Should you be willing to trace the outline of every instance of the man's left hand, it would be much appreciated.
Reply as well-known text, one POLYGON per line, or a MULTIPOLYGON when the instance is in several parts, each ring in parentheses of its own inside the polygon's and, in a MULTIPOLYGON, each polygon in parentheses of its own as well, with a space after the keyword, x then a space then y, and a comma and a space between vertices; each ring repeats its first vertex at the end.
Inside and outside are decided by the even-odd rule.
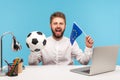
POLYGON ((90 36, 86 36, 86 45, 88 48, 92 48, 94 42, 92 38, 90 36))

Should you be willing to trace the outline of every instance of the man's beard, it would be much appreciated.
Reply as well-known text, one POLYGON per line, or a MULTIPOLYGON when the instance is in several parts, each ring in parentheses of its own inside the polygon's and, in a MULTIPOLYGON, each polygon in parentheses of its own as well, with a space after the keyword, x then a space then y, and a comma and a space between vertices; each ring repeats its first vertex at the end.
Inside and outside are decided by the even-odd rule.
POLYGON ((61 35, 56 35, 55 33, 51 28, 53 35, 53 37, 58 38, 62 38, 64 33, 65 29, 61 32, 61 35))

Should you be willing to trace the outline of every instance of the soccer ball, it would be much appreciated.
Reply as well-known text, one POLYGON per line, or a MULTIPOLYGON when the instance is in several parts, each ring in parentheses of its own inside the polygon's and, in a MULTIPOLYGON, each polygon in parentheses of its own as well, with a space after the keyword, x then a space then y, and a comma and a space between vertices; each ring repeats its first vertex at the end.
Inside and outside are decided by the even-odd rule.
POLYGON ((47 41, 46 38, 45 34, 41 33, 43 32, 36 31, 32 31, 34 32, 29 33, 26 40, 26 44, 28 48, 31 48, 29 49, 33 52, 37 52, 44 48, 44 46, 45 46, 47 41))

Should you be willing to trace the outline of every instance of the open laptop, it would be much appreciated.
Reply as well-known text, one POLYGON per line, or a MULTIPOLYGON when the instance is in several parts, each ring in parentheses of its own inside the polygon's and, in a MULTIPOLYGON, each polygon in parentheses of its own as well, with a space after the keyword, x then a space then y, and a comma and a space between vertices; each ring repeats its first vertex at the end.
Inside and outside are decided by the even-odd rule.
POLYGON ((73 72, 86 75, 94 75, 107 72, 114 71, 116 67, 117 53, 118 55, 119 46, 104 46, 100 47, 96 47, 93 49, 92 62, 91 66, 82 67, 80 68, 72 69, 69 71, 73 72))

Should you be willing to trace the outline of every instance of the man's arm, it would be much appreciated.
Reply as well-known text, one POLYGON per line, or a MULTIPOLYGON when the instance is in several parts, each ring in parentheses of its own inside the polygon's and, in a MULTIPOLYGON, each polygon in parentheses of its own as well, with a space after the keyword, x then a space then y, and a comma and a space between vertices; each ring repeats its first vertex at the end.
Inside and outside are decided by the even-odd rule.
POLYGON ((89 62, 92 56, 93 50, 94 49, 90 48, 86 47, 83 54, 82 55, 81 59, 79 59, 80 63, 84 65, 87 65, 89 62))
POLYGON ((79 47, 76 41, 75 42, 73 46, 72 52, 75 56, 75 57, 81 64, 86 65, 87 65, 92 55, 93 51, 92 47, 93 45, 93 41, 91 37, 89 36, 86 37, 86 41, 85 44, 86 42, 86 47, 83 53, 82 51, 79 47))
POLYGON ((85 42, 86 44, 86 49, 85 47, 83 58, 82 57, 80 62, 85 65, 87 65, 88 64, 90 59, 92 56, 93 50, 92 49, 94 41, 93 40, 90 36, 86 36, 85 42))

